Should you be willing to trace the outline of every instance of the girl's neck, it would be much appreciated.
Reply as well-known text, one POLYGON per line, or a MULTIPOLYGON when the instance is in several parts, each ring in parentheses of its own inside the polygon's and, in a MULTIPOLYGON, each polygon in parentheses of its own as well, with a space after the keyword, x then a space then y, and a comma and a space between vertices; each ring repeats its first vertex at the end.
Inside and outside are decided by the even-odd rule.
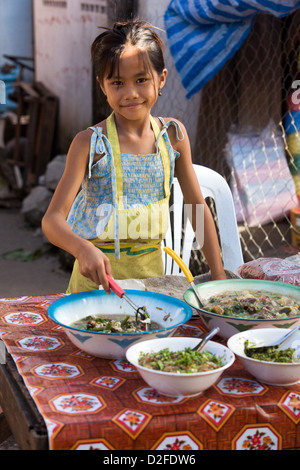
POLYGON ((149 115, 143 119, 134 121, 130 121, 126 119, 122 118, 123 117, 115 114, 115 119, 121 153, 144 154, 151 154, 155 152, 156 146, 156 141, 154 132, 152 128, 149 115))
POLYGON ((118 134, 120 136, 130 135, 138 137, 142 137, 148 135, 152 130, 150 120, 150 115, 145 116, 143 119, 135 120, 129 120, 118 114, 115 114, 115 121, 118 134))

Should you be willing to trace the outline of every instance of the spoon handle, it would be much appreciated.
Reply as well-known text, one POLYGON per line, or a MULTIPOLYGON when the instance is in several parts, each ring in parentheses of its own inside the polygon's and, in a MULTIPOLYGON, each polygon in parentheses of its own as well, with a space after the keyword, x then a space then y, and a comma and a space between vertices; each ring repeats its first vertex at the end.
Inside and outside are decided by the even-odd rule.
POLYGON ((185 275, 188 281, 192 287, 197 299, 200 308, 203 308, 203 302, 200 296, 194 283, 194 278, 190 270, 183 260, 178 256, 176 252, 169 247, 164 247, 164 251, 171 256, 173 260, 177 263, 185 275))
POLYGON ((279 340, 278 339, 277 344, 281 344, 293 334, 297 331, 298 331, 299 328, 297 327, 291 330, 279 340))
POLYGON ((219 327, 215 327, 209 332, 201 339, 200 343, 198 343, 196 347, 193 348, 193 350, 200 351, 209 340, 218 333, 220 329, 219 327))
POLYGON ((164 251, 171 256, 174 260, 179 266, 181 268, 187 279, 190 284, 194 279, 194 278, 191 272, 183 260, 178 256, 176 252, 169 247, 164 247, 164 251))

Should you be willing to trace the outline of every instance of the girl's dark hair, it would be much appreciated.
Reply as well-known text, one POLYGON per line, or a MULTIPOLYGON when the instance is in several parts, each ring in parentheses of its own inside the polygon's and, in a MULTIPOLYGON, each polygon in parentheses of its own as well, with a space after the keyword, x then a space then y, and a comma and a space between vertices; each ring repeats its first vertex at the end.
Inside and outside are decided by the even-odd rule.
POLYGON ((120 57, 126 46, 130 44, 139 48, 144 62, 145 70, 149 71, 153 67, 156 72, 160 75, 165 67, 164 57, 163 52, 164 46, 163 42, 157 33, 153 30, 153 26, 140 20, 134 20, 126 22, 116 22, 111 29, 108 28, 95 39, 91 47, 91 53, 92 61, 96 75, 102 85, 105 77, 111 78, 114 72, 119 70, 119 63, 120 57))

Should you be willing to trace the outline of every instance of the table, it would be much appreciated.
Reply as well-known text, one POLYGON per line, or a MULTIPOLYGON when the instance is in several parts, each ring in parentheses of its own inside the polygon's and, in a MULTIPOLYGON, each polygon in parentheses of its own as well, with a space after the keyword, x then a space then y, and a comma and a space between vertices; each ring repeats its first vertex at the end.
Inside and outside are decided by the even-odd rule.
MULTIPOLYGON (((126 360, 116 361, 92 357, 79 350, 70 342, 62 329, 47 317, 47 307, 64 294, 24 297, 13 299, 0 299, 0 335, 6 347, 6 362, 0 366, 0 404, 20 449, 48 449, 59 450, 78 449, 175 451, 180 450, 197 450, 300 449, 300 383, 289 387, 271 387, 258 382, 244 370, 242 365, 237 359, 232 367, 226 370, 217 383, 200 396, 187 399, 167 398, 148 387, 135 370, 126 360)), ((167 276, 144 281, 146 289, 167 294, 181 298, 188 285, 184 276, 167 276)), ((187 324, 179 328, 176 333, 199 337, 206 331, 196 314, 187 324)), ((195 277, 195 283, 204 282, 208 279, 206 275, 195 277)))

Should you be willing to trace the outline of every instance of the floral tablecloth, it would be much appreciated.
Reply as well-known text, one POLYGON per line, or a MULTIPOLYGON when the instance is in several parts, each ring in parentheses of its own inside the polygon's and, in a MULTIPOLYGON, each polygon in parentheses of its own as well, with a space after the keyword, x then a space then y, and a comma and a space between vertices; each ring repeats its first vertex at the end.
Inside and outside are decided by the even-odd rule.
MULTIPOLYGON (((170 398, 160 395, 143 381, 136 370, 125 360, 107 360, 90 356, 73 346, 62 329, 48 318, 47 309, 52 302, 60 298, 61 294, 57 295, 0 299, 0 335, 13 359, 19 372, 47 427, 50 449, 163 450, 261 450, 300 449, 300 383, 289 387, 271 387, 258 382, 245 371, 238 360, 224 373, 216 384, 200 396, 188 399, 170 398)), ((177 330, 176 335, 200 337, 205 329, 198 319, 194 319, 177 330)))

